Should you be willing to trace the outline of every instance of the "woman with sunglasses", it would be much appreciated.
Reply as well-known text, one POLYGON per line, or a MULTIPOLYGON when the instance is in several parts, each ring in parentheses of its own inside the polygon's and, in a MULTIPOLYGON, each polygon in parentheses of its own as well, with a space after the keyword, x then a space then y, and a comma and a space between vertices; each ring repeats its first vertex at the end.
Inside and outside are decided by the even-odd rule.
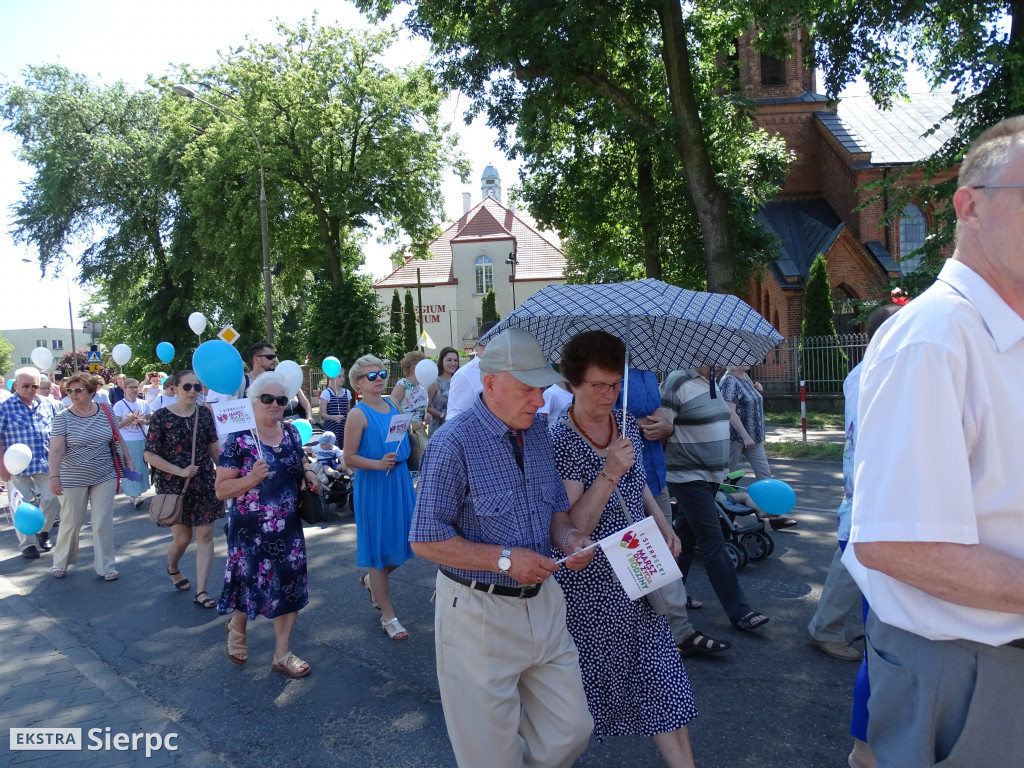
POLYGON ((408 631, 398 622, 390 597, 389 574, 414 555, 408 540, 416 494, 406 464, 410 451, 407 431, 402 430, 394 441, 387 441, 392 418, 400 412, 391 402, 383 397, 387 373, 381 360, 372 355, 364 355, 355 361, 349 372, 349 379, 361 400, 350 412, 345 424, 344 461, 349 468, 355 470, 353 482, 353 506, 357 528, 357 567, 370 569, 358 580, 369 592, 371 605, 382 612, 381 626, 391 639, 402 640, 408 638, 408 631))
POLYGON ((93 397, 103 381, 100 377, 84 372, 71 376, 66 385, 71 405, 54 416, 50 435, 49 458, 50 491, 61 499, 61 523, 53 553, 52 573, 57 579, 67 576, 67 567, 77 562, 80 530, 85 521, 87 507, 91 507, 95 572, 107 581, 117 580, 118 574, 115 565, 113 530, 113 502, 117 486, 116 470, 111 450, 112 439, 119 440, 127 468, 134 469, 133 461, 106 405, 94 402, 93 397))
POLYGON ((271 371, 257 376, 248 389, 257 428, 255 437, 251 432, 236 432, 226 439, 218 463, 216 487, 220 499, 235 499, 228 516, 228 555, 225 570, 225 583, 218 606, 219 614, 230 614, 227 624, 227 653, 232 662, 241 665, 247 661, 246 623, 261 614, 272 620, 275 634, 275 648, 272 668, 296 679, 310 674, 311 667, 290 650, 290 639, 300 610, 308 603, 305 543, 298 508, 300 485, 305 481, 312 492, 319 492, 319 483, 302 450, 298 429, 282 420, 289 399, 285 394, 285 375, 271 371))
POLYGON ((225 515, 224 506, 215 493, 215 464, 220 448, 211 410, 197 406, 197 399, 202 392, 202 386, 192 370, 182 370, 168 378, 167 385, 177 389, 177 398, 175 402, 154 412, 151 417, 144 459, 155 471, 156 494, 182 494, 186 478, 191 478, 182 498, 182 523, 171 526, 172 540, 167 551, 167 572, 177 590, 187 593, 192 588, 189 580, 181 576, 179 562, 195 535, 196 545, 197 590, 194 601, 197 606, 208 609, 213 608, 217 602, 205 591, 214 556, 213 523, 225 515), (194 431, 195 435, 195 457, 192 461, 194 431))

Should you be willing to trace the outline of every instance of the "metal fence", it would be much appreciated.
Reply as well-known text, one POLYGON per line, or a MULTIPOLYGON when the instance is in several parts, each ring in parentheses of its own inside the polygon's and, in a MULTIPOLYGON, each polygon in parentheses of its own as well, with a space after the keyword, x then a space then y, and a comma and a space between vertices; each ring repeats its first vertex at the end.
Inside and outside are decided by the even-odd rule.
POLYGON ((763 384, 766 394, 785 395, 798 395, 800 381, 805 380, 808 393, 841 393, 843 381, 849 371, 862 360, 868 341, 866 334, 845 334, 837 337, 790 337, 770 353, 764 363, 751 369, 750 376, 763 384))

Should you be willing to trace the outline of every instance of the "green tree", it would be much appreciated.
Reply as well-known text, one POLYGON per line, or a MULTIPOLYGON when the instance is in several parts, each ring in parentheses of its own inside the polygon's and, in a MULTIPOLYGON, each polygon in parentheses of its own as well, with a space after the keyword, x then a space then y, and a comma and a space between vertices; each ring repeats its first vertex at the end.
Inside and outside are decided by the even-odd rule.
POLYGON ((500 316, 497 312, 496 307, 496 295, 493 288, 487 292, 482 300, 481 315, 481 324, 493 321, 494 322, 500 321, 500 316))
POLYGON ((848 359, 840 345, 834 322, 834 310, 825 257, 820 253, 812 264, 804 292, 804 303, 801 330, 801 377, 808 380, 815 391, 840 391, 848 370, 848 359))
POLYGON ((14 348, 13 345, 1 336, 0 337, 0 371, 5 372, 13 370, 14 366, 12 361, 11 354, 14 348))
MULTIPOLYGON (((711 99, 723 100, 701 80, 708 73, 707 63, 727 56, 731 42, 750 21, 744 4, 710 8, 688 5, 685 18, 680 0, 623 0, 614 3, 571 0, 555 3, 434 0, 413 3, 406 25, 429 40, 444 81, 471 97, 470 115, 486 110, 490 123, 506 133, 519 120, 527 123, 559 103, 577 114, 564 130, 580 130, 585 138, 608 129, 609 123, 593 115, 611 108, 620 123, 628 123, 627 139, 637 141, 637 136, 670 147, 676 156, 676 171, 685 181, 684 194, 689 200, 694 232, 700 241, 706 283, 711 291, 733 290, 736 234, 731 196, 723 172, 734 157, 712 151, 720 125, 706 122, 711 99)), ((400 4, 395 0, 357 0, 358 5, 380 19, 400 4)), ((592 150, 599 155, 605 147, 599 135, 592 150)), ((517 153, 505 137, 506 151, 517 153)), ((654 207, 644 214, 651 223, 654 207)), ((637 177, 636 164, 627 178, 637 177)))
POLYGON ((393 293, 390 316, 390 345, 387 354, 391 357, 398 355, 402 352, 404 338, 402 316, 402 303, 397 287, 393 293))
POLYGON ((404 331, 404 352, 412 351, 418 348, 418 321, 411 291, 407 289, 405 293, 404 304, 403 333, 404 331))

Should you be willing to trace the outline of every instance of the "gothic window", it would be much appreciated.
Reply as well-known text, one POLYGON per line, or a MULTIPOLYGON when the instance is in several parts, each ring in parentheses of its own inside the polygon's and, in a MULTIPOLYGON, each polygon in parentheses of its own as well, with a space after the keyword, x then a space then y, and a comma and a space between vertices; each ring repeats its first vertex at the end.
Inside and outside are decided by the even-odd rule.
POLYGON ((485 294, 493 288, 493 270, 492 261, 489 257, 482 255, 475 260, 475 280, 476 294, 485 294))
POLYGON ((918 251, 924 246, 926 237, 926 219, 918 206, 912 203, 904 208, 900 221, 900 241, 899 250, 901 271, 905 274, 912 272, 920 266, 922 254, 918 251))

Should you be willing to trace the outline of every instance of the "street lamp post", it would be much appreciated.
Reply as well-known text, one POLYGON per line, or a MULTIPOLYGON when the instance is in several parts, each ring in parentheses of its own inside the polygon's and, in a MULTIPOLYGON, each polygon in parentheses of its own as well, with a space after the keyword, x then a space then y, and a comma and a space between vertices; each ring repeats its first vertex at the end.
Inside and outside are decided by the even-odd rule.
POLYGON ((514 249, 509 255, 505 263, 511 266, 511 276, 512 298, 512 310, 514 311, 516 307, 515 292, 515 280, 516 270, 518 263, 517 253, 514 249))
POLYGON ((265 181, 264 156, 261 143, 253 128, 242 118, 215 104, 200 97, 194 89, 181 84, 177 84, 172 87, 174 94, 199 102, 240 122, 249 132, 256 144, 259 156, 260 190, 259 206, 261 229, 266 329, 266 342, 274 344, 274 331, 272 313, 272 298, 269 235, 265 181))

